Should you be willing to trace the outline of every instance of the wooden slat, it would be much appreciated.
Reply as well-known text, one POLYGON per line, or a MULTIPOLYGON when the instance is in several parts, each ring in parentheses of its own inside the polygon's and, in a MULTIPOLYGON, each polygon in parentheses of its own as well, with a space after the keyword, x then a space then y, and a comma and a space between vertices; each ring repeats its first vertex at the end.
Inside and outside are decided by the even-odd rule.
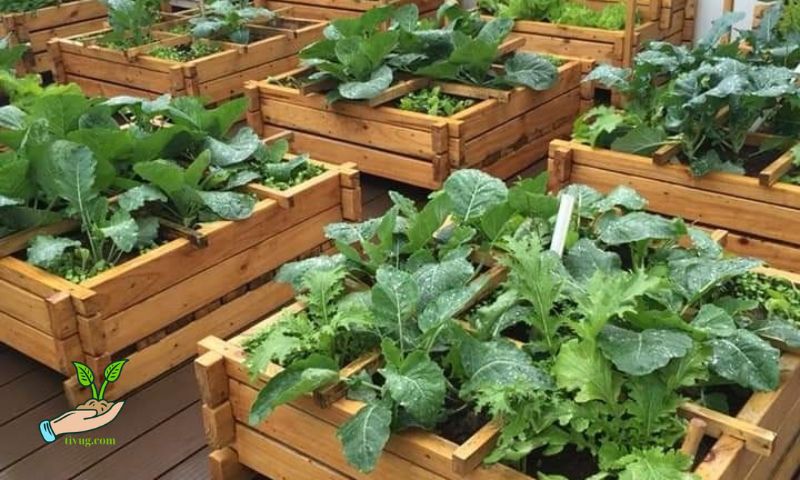
MULTIPOLYGON (((76 480, 106 480, 112 478, 156 478, 170 470, 173 466, 202 447, 203 439, 199 403, 195 402, 146 433, 120 448, 97 464, 75 477, 76 480)), ((129 412, 122 411, 123 415, 129 412)))
POLYGON ((268 437, 261 435, 246 427, 237 425, 237 448, 241 453, 240 460, 255 470, 275 480, 310 479, 317 480, 350 480, 350 477, 341 474, 321 463, 305 456, 268 437))
POLYGON ((42 447, 43 443, 41 435, 36 427, 42 420, 56 418, 71 409, 64 396, 60 394, 60 389, 54 388, 52 392, 55 396, 9 421, 0 427, 0 437, 8 440, 0 443, 0 477, 3 477, 3 470, 22 458, 42 447))
POLYGON ((52 235, 56 236, 74 230, 77 226, 77 222, 70 220, 65 220, 45 226, 26 230, 9 235, 0 239, 0 257, 4 257, 10 255, 27 248, 32 239, 39 235, 52 235))
POLYGON ((42 368, 34 370, 12 382, 0 388, 0 425, 4 425, 17 417, 60 394, 60 376, 54 372, 42 368))
POLYGON ((718 438, 725 434, 732 436, 745 442, 748 450, 768 457, 772 452, 776 436, 775 432, 757 426, 750 423, 701 406, 693 403, 686 403, 679 408, 680 414, 688 418, 699 418, 706 423, 706 434, 718 438))

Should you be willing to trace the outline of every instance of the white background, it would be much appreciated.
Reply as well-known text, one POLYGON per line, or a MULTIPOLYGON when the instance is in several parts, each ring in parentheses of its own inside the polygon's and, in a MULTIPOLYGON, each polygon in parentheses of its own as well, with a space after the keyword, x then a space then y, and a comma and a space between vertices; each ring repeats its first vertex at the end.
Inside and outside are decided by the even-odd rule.
MULTIPOLYGON (((708 28, 712 20, 719 16, 722 10, 722 6, 723 0, 697 0, 698 7, 697 20, 695 27, 695 35, 700 34, 708 28)), ((740 28, 746 28, 751 25, 752 11, 757 0, 735 0, 735 10, 745 12, 747 17, 740 26, 740 28)), ((468 7, 474 6, 477 0, 462 0, 462 4, 468 7)))

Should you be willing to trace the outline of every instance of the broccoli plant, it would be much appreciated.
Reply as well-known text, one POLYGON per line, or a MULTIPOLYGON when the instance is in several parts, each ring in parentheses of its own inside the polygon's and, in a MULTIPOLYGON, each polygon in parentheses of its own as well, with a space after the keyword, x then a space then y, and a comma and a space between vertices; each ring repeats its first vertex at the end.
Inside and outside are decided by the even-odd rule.
POLYGON ((108 22, 112 31, 103 37, 100 43, 111 48, 123 49, 143 45, 152 41, 151 32, 152 27, 159 17, 160 4, 159 0, 105 0, 108 10, 108 22))

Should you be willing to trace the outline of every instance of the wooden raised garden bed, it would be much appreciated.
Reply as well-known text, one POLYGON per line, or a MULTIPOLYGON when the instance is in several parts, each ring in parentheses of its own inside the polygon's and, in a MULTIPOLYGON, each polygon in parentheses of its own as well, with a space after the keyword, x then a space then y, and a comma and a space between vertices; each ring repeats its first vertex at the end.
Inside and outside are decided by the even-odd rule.
POLYGON ((567 136, 577 115, 590 107, 593 93, 589 85, 581 85, 580 79, 591 67, 591 63, 568 59, 559 69, 559 80, 547 91, 534 91, 523 87, 501 90, 416 78, 401 81, 374 99, 366 102, 341 101, 329 105, 324 94, 314 92, 317 83, 296 88, 281 81, 302 76, 307 70, 296 69, 264 81, 249 82, 245 89, 249 100, 247 123, 258 133, 266 135, 285 129, 295 132, 296 145, 316 158, 330 162, 355 161, 363 172, 427 188, 438 188, 453 169, 479 168, 501 178, 507 178, 536 163, 544 156, 550 140, 567 136), (449 117, 436 116, 402 110, 396 106, 397 99, 410 92, 438 85, 442 92, 475 101, 473 105, 449 117))
MULTIPOLYGON (((630 66, 633 58, 646 42, 656 40, 679 44, 693 41, 697 0, 626 0, 628 11, 627 19, 633 18, 635 2, 640 20, 634 27, 634 22, 628 21, 626 30, 609 30, 536 21, 519 20, 515 22, 512 37, 519 37, 525 39, 527 49, 561 55, 591 59, 601 63, 607 63, 617 66, 630 66)), ((619 2, 619 0, 591 0, 584 3, 593 8, 600 8, 619 2)))
POLYGON ((19 73, 45 72, 51 70, 52 62, 47 50, 47 43, 51 38, 76 35, 104 28, 106 24, 107 9, 100 0, 77 0, 22 13, 3 13, 0 28, 0 36, 10 36, 10 44, 17 44, 30 43, 31 47, 18 67, 19 73))
MULTIPOLYGON (((661 214, 681 217, 715 228, 731 231, 725 247, 735 253, 760 258, 779 268, 800 273, 800 186, 779 181, 791 167, 793 153, 786 152, 760 171, 756 177, 752 177, 722 172, 714 172, 701 177, 693 177, 686 166, 678 164, 667 164, 676 150, 663 149, 649 157, 590 147, 576 142, 556 140, 550 145, 549 164, 551 185, 555 190, 568 183, 584 183, 606 193, 618 185, 629 185, 649 200, 648 209, 661 214)), ((766 137, 752 134, 748 142, 758 144, 766 137)))
POLYGON ((180 18, 162 23, 152 32, 155 42, 147 45, 123 50, 116 50, 99 46, 96 42, 108 29, 63 39, 55 39, 48 44, 54 63, 55 80, 61 83, 73 82, 79 84, 86 94, 103 96, 134 95, 152 98, 163 94, 199 96, 210 102, 218 102, 240 95, 245 80, 266 77, 296 66, 296 52, 321 37, 325 22, 296 18, 289 12, 282 12, 274 21, 250 25, 251 34, 261 38, 246 45, 201 39, 194 39, 189 35, 170 34, 169 29, 179 24, 189 22, 190 12, 180 18), (193 41, 215 45, 221 50, 215 53, 186 62, 172 61, 148 55, 151 50, 161 47, 190 45, 193 41))
MULTIPOLYGON (((205 429, 211 450, 209 461, 212 476, 215 480, 245 478, 252 470, 272 478, 380 479, 384 480, 427 479, 533 480, 529 476, 504 465, 481 466, 482 461, 493 449, 499 427, 492 423, 487 424, 460 445, 435 434, 412 429, 392 435, 374 471, 368 475, 360 473, 346 462, 335 430, 363 407, 363 403, 343 398, 334 401, 327 389, 277 408, 266 421, 254 427, 247 422, 250 408, 260 388, 280 371, 281 367, 271 363, 254 382, 249 375, 242 344, 248 336, 277 321, 278 315, 273 315, 237 337, 227 341, 214 337, 205 338, 199 345, 201 356, 194 362, 201 392, 205 429)), ((757 480, 779 478, 771 475, 780 469, 780 461, 793 453, 792 442, 800 429, 800 423, 784 421, 800 414, 800 355, 786 351, 781 358, 781 383, 777 391, 753 394, 735 418, 689 402, 680 408, 680 414, 694 420, 687 432, 687 451, 694 452, 703 434, 717 439, 707 456, 700 461, 695 471, 705 480, 757 480)), ((370 361, 378 357, 361 357, 341 371, 344 377, 371 366, 370 361)), ((800 283, 800 276, 771 269, 760 269, 761 273, 780 276, 800 283)), ((494 284, 500 283, 504 275, 495 269, 494 284)), ((295 304, 288 308, 303 309, 303 305, 295 304)))
MULTIPOLYGON (((65 375, 74 376, 71 361, 83 361, 100 373, 108 362, 122 358, 130 360, 125 375, 109 386, 107 398, 117 398, 163 373, 193 355, 197 341, 211 333, 224 337, 235 333, 293 298, 289 286, 271 281, 273 272, 284 263, 304 255, 317 254, 327 244, 321 228, 331 222, 360 218, 360 175, 349 165, 320 164, 326 169, 323 173, 298 185, 282 191, 252 184, 245 188, 259 199, 250 218, 242 221, 221 221, 203 224, 189 234, 162 226, 166 242, 157 247, 77 285, 29 264, 21 257, 27 241, 42 230, 23 232, 4 239, 0 244, 6 255, 0 258, 0 341, 65 375)), ((77 405, 86 395, 73 376, 64 383, 68 398, 77 405)), ((68 231, 72 224, 67 222, 43 229, 48 233, 68 231)))
POLYGON ((358 16, 373 8, 389 5, 394 5, 398 6, 413 3, 417 5, 421 14, 434 12, 442 4, 442 0, 280 0, 276 1, 270 0, 256 0, 256 5, 265 7, 269 9, 288 8, 293 8, 297 15, 307 18, 313 18, 325 20, 358 16))

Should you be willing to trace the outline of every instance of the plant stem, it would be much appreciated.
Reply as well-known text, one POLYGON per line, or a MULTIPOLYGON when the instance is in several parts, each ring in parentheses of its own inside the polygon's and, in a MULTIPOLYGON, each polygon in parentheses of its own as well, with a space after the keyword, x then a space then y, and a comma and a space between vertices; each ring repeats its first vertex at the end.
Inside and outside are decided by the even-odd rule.
POLYGON ((104 398, 105 391, 108 384, 109 383, 108 380, 104 380, 101 387, 99 394, 99 398, 96 399, 99 400, 103 400, 104 398))
MULTIPOLYGON (((91 386, 92 394, 92 398, 96 400, 102 400, 102 396, 99 396, 95 385, 93 382, 90 386, 91 386)), ((100 394, 101 395, 102 395, 102 388, 100 394)))

